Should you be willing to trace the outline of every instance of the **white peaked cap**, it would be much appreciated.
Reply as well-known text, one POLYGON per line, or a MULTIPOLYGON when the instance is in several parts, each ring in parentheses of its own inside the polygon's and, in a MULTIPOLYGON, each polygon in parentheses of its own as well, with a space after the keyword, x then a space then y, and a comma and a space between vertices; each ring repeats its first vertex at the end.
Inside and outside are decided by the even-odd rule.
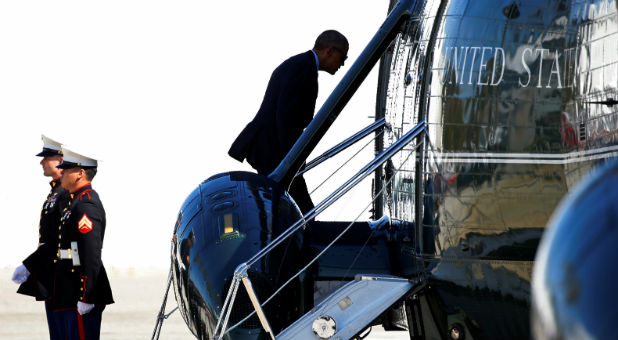
POLYGON ((61 150, 62 144, 50 138, 45 136, 46 135, 41 135, 41 138, 44 144, 43 147, 46 148, 56 150, 61 150))
POLYGON ((43 156, 62 155, 62 144, 49 138, 44 135, 40 135, 43 142, 43 150, 36 156, 43 156))
POLYGON ((82 167, 86 168, 93 167, 97 167, 98 163, 96 159, 90 158, 77 153, 70 150, 63 146, 62 151, 64 155, 63 162, 57 168, 63 168, 82 167))

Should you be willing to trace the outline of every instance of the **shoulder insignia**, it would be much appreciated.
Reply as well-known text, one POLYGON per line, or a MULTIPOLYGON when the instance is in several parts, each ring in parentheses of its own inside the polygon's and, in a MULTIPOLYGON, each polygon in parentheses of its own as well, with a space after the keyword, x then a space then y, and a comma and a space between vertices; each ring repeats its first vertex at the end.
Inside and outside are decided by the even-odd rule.
POLYGON ((81 233, 87 233, 93 229, 93 224, 91 220, 88 217, 86 213, 84 213, 78 223, 78 228, 81 233))

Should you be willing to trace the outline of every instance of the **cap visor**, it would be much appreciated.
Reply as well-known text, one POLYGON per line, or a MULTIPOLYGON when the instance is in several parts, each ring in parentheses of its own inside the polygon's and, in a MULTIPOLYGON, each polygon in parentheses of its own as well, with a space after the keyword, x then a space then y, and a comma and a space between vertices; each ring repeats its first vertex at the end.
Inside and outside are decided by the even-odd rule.
POLYGON ((61 156, 61 154, 56 153, 58 152, 43 151, 39 153, 35 156, 44 157, 59 155, 61 156))
POLYGON ((56 166, 56 168, 61 169, 68 169, 72 168, 77 167, 77 165, 73 163, 72 163, 63 162, 56 166))

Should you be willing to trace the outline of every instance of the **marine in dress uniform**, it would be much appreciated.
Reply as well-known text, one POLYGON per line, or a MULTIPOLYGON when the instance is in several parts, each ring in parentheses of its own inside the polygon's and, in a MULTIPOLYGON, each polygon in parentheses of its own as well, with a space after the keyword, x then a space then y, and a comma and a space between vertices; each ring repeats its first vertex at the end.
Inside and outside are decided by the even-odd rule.
POLYGON ((56 315, 54 327, 57 334, 64 334, 66 339, 99 339, 102 314, 105 306, 114 302, 110 285, 101 257, 106 225, 105 211, 97 193, 92 187, 91 182, 96 173, 97 161, 63 148, 64 160, 57 168, 63 169, 63 187, 70 192, 69 201, 61 216, 54 265, 54 290, 51 299, 51 305, 56 315))
MULTIPOLYGON (((313 118, 318 91, 318 71, 322 70, 334 75, 345 62, 349 46, 346 38, 337 31, 330 30, 324 32, 317 38, 313 49, 289 58, 276 68, 270 78, 261 106, 253 120, 244 128, 232 145, 228 153, 232 157, 241 162, 246 159, 251 166, 261 174, 268 175, 277 167, 313 118)), ((313 208, 313 204, 309 195, 305 181, 302 176, 297 176, 291 184, 289 191, 303 213, 307 212, 313 208)))
POLYGON ((51 310, 49 301, 53 288, 53 273, 52 269, 56 251, 56 243, 61 214, 68 203, 69 195, 68 191, 61 186, 61 171, 55 167, 62 162, 61 144, 43 135, 43 150, 35 156, 43 157, 40 163, 43 168, 44 175, 53 178, 50 183, 51 189, 44 202, 41 210, 39 226, 39 239, 37 249, 23 261, 21 266, 16 269, 13 279, 16 283, 21 283, 18 293, 35 297, 36 301, 45 301, 48 323, 51 316, 51 310))

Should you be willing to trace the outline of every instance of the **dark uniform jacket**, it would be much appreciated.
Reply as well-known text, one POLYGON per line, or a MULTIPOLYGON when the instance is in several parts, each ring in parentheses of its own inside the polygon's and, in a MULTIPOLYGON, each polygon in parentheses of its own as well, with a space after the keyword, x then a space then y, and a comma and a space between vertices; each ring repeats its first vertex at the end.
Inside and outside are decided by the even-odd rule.
POLYGON ((232 157, 241 162, 246 158, 251 165, 261 174, 267 175, 275 169, 300 136, 312 119, 318 92, 318 71, 313 51, 306 52, 289 58, 274 70, 270 79, 260 108, 255 117, 243 130, 232 145, 228 153, 232 157))
POLYGON ((80 264, 75 266, 72 259, 60 259, 60 255, 55 261, 54 269, 55 273, 54 290, 52 300, 52 309, 58 310, 76 307, 78 301, 101 306, 113 303, 112 291, 109 282, 101 257, 106 224, 105 212, 98 195, 89 184, 71 193, 69 203, 62 215, 57 243, 57 251, 71 248, 71 242, 77 242, 80 264))
POLYGON ((50 182, 51 189, 43 205, 41 212, 39 228, 39 248, 22 262, 31 274, 25 283, 21 284, 17 292, 21 294, 33 296, 38 300, 45 300, 51 297, 53 289, 53 261, 56 257, 58 235, 61 215, 69 200, 69 192, 62 187, 59 179, 50 182))

